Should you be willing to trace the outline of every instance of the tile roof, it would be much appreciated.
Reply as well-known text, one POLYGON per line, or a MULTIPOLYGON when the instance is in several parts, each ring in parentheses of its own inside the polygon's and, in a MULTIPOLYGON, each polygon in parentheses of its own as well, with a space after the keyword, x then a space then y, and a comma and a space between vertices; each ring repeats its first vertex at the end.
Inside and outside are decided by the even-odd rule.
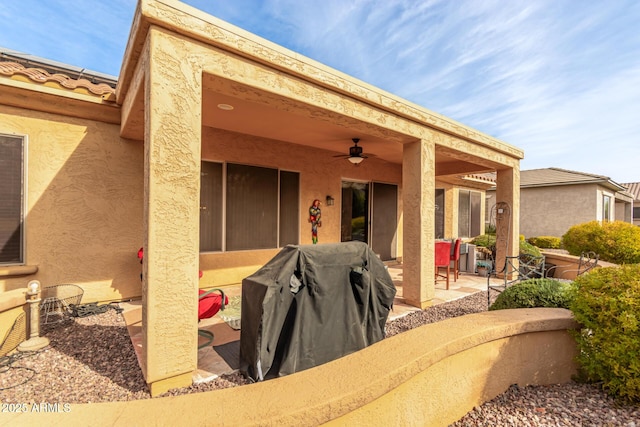
POLYGON ((548 168, 527 170, 522 170, 520 176, 521 186, 542 186, 560 184, 569 184, 590 183, 606 181, 610 181, 610 178, 605 176, 585 173, 576 171, 567 170, 559 168, 552 167, 548 168))
POLYGON ((21 64, 16 62, 6 61, 0 61, 0 75, 11 77, 18 76, 23 76, 34 82, 43 84, 51 82, 55 83, 63 88, 75 91, 79 89, 84 89, 91 94, 98 95, 104 95, 115 94, 115 89, 104 82, 97 84, 83 78, 74 79, 65 74, 56 73, 52 74, 41 68, 28 68, 21 64))
MULTIPOLYGON (((617 183, 606 176, 562 169, 560 168, 553 167, 540 169, 520 170, 520 188, 535 187, 540 187, 560 185, 566 185, 596 183, 603 185, 615 191, 621 191, 625 193, 626 189, 623 184, 617 183)), ((495 179, 495 172, 491 172, 483 175, 495 179)))
POLYGON ((632 183, 628 183, 620 184, 626 187, 628 192, 633 195, 634 199, 636 200, 640 200, 640 182, 636 182, 632 183))

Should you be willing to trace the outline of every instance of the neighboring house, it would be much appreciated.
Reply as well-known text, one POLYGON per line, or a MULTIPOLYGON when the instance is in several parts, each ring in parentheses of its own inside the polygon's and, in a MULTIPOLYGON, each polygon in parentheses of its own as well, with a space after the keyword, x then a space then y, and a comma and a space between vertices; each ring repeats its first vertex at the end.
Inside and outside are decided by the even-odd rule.
POLYGON ((620 184, 627 188, 627 192, 631 194, 633 198, 633 208, 632 210, 633 224, 640 226, 640 182, 636 182, 632 183, 628 183, 620 184))
MULTIPOLYGON (((571 226, 590 221, 611 221, 616 220, 632 222, 632 197, 624 186, 613 181, 609 177, 556 168, 543 168, 545 169, 522 170, 520 174, 520 233, 526 237, 547 236, 561 237, 571 226)), ((487 191, 488 209, 493 205, 493 191, 487 191)))
MULTIPOLYGON (((322 226, 318 228, 319 243, 363 240, 384 258, 403 260, 403 300, 418 307, 427 307, 435 296, 433 246, 436 218, 434 191, 444 190, 444 228, 446 235, 473 234, 484 222, 477 206, 488 183, 472 176, 495 171, 497 198, 517 207, 519 166, 522 150, 288 50, 174 0, 141 0, 136 10, 118 82, 101 75, 9 52, 0 55, 0 199, 0 291, 19 289, 35 278, 45 286, 74 282, 85 290, 85 302, 142 297, 142 370, 154 396, 160 390, 189 384, 197 361, 197 288, 237 284, 272 258, 286 244, 311 244, 309 209, 315 199, 322 201, 322 226), (352 138, 358 138, 366 159, 356 149, 348 162, 352 138), (135 254, 142 245, 145 256, 141 267, 135 254)), ((517 232, 506 249, 498 258, 517 253, 517 232)), ((510 230, 518 230, 517 214, 510 219, 510 230)))

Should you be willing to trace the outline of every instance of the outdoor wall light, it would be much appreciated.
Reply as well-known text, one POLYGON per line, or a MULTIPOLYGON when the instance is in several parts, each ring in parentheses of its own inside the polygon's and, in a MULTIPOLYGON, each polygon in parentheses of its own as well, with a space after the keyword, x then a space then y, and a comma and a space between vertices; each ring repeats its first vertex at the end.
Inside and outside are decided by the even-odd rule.
POLYGON ((327 195, 326 198, 326 205, 329 206, 333 206, 335 201, 334 198, 329 195, 327 195))

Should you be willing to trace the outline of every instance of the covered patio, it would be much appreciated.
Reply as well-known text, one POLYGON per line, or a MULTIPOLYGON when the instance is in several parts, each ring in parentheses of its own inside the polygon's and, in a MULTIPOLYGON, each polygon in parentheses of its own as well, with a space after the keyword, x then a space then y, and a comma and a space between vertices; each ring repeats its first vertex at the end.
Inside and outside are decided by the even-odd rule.
MULTIPOLYGON (((238 370, 240 330, 233 328, 224 320, 225 312, 221 311, 212 318, 203 320, 198 324, 199 328, 212 332, 214 336, 214 341, 198 350, 198 356, 197 369, 193 372, 192 379, 194 383, 210 381, 220 376, 234 372, 238 370)), ((469 296, 475 293, 487 291, 487 278, 471 273, 461 272, 457 282, 452 281, 448 290, 443 283, 436 283, 433 305, 441 304, 469 296)), ((143 355, 142 330, 142 300, 137 300, 118 304, 124 309, 123 314, 132 343, 140 363, 143 355)), ((393 308, 386 322, 390 322, 420 309, 407 304, 403 296, 403 266, 399 263, 388 263, 388 270, 393 280, 397 290, 393 308)), ((241 296, 241 286, 230 286, 225 288, 225 292, 231 300, 241 296)), ((492 283, 500 284, 501 279, 492 278, 492 283)), ((200 337, 201 344, 206 344, 206 339, 200 337)), ((232 316, 237 316, 240 311, 234 310, 232 316)))
MULTIPOLYGON (((230 236, 229 219, 238 212, 229 210, 228 200, 219 205, 228 209, 221 223, 220 248, 202 252, 201 182, 203 162, 219 163, 223 169, 236 164, 295 173, 298 178, 293 228, 301 243, 307 242, 306 206, 313 200, 341 194, 345 182, 391 185, 396 191, 395 202, 386 204, 391 226, 384 244, 390 256, 403 263, 402 292, 403 304, 420 309, 435 303, 433 242, 436 181, 449 184, 452 189, 444 198, 451 207, 456 203, 455 185, 471 186, 465 176, 496 171, 496 199, 511 205, 510 234, 497 236, 505 241, 497 260, 518 253, 519 163, 524 153, 517 148, 304 57, 173 0, 143 0, 138 4, 115 95, 121 108, 121 137, 144 144, 144 257, 140 331, 140 364, 153 395, 189 383, 198 363, 195 295, 199 287, 234 286, 277 253, 279 245, 245 248, 230 236), (367 158, 357 167, 335 156, 348 153, 352 138, 359 138, 367 158), (198 269, 205 271, 199 284, 198 269)), ((325 208, 320 242, 341 242, 340 202, 325 208)), ((451 209, 450 223, 456 221, 456 209, 451 209)), ((284 227, 281 221, 275 229, 281 231, 284 227)), ((376 245, 375 234, 368 244, 376 245)), ((275 240, 283 243, 282 233, 275 240)))

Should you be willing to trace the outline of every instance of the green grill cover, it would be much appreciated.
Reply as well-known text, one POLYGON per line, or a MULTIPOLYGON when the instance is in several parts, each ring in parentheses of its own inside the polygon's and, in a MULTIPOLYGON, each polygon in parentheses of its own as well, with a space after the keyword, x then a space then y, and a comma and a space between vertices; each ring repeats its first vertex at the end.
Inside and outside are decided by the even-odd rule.
POLYGON ((332 244, 287 246, 256 273, 242 281, 241 335, 240 342, 240 370, 255 381, 287 375, 316 366, 357 351, 383 339, 385 325, 396 291, 394 284, 384 264, 367 245, 361 242, 347 242, 332 244))

